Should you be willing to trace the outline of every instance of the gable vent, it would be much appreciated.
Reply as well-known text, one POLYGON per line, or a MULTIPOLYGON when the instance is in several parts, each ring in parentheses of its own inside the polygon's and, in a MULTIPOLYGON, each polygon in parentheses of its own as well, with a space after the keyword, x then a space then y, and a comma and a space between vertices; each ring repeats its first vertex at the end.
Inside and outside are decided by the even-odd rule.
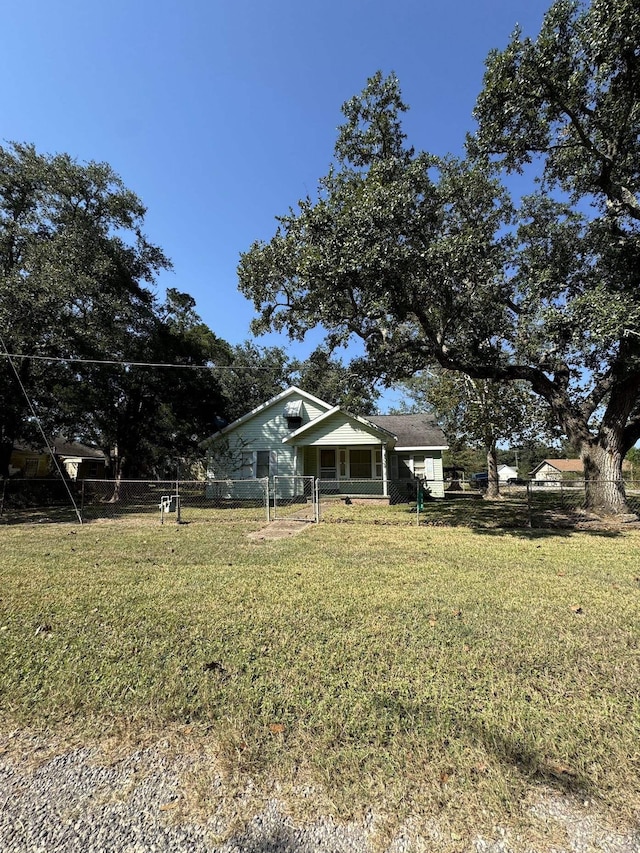
POLYGON ((284 410, 284 417, 287 419, 288 429, 298 429, 302 424, 302 400, 294 400, 286 403, 284 410))

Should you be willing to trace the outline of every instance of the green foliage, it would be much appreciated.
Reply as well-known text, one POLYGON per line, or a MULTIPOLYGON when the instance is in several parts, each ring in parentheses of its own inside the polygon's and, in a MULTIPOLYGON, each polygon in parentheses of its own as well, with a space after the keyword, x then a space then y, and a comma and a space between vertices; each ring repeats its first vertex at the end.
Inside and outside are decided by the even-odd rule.
POLYGON ((545 413, 527 385, 521 382, 509 383, 475 379, 461 373, 435 367, 417 374, 401 386, 411 401, 413 410, 431 411, 437 416, 449 441, 455 449, 470 445, 484 449, 485 459, 472 470, 482 470, 487 466, 489 477, 489 494, 495 496, 499 493, 497 443, 522 444, 539 436, 547 429, 544 418, 545 413))
MULTIPOLYGON (((154 324, 154 298, 148 287, 158 271, 171 265, 160 249, 147 241, 142 232, 145 208, 106 163, 79 164, 66 155, 41 155, 30 145, 13 144, 0 150, 0 321, 4 343, 10 352, 29 355, 74 358, 131 357, 154 324)), ((76 366, 16 359, 20 375, 49 433, 70 425, 60 398, 70 399, 74 388, 78 397, 86 388, 82 372, 76 366)), ((28 407, 6 359, 0 365, 0 437, 4 452, 3 473, 13 440, 35 436, 28 407)))
POLYGON ((640 304, 637 297, 640 271, 640 97, 640 64, 637 51, 640 7, 631 1, 594 0, 589 8, 563 0, 550 8, 537 41, 522 38, 517 30, 505 51, 491 53, 476 112, 478 131, 468 142, 468 160, 439 159, 406 146, 399 115, 406 110, 396 77, 372 76, 362 94, 343 105, 346 123, 340 128, 333 167, 321 181, 318 199, 307 198, 279 220, 279 228, 270 243, 256 243, 240 258, 239 286, 257 308, 254 330, 285 329, 297 340, 317 325, 325 327, 330 347, 358 336, 364 343, 368 373, 388 383, 407 379, 434 362, 478 380, 525 382, 544 400, 558 429, 582 450, 588 477, 619 477, 622 457, 640 436, 640 304), (500 170, 522 169, 534 165, 541 189, 514 207, 500 182, 500 170))
POLYGON ((289 359, 284 349, 280 347, 261 347, 249 340, 242 344, 231 347, 231 363, 235 369, 222 371, 219 378, 221 390, 225 400, 224 419, 230 423, 279 393, 291 384, 290 365, 289 359))
POLYGON ((458 444, 470 444, 488 449, 498 443, 521 444, 539 435, 546 428, 540 414, 540 407, 527 385, 523 383, 498 383, 487 380, 475 380, 463 374, 435 367, 416 375, 400 386, 411 402, 410 411, 431 411, 438 417, 448 439, 458 444))
POLYGON ((67 415, 82 438, 109 450, 114 462, 114 475, 128 478, 175 475, 176 466, 198 473, 197 464, 202 456, 198 443, 217 428, 226 406, 216 366, 228 365, 232 358, 231 347, 213 334, 196 313, 193 297, 169 288, 164 305, 155 305, 152 320, 136 340, 121 340, 120 357, 138 362, 184 365, 175 369, 160 369, 114 365, 83 365, 79 373, 85 390, 80 396, 72 382, 58 393, 66 402, 67 415))
POLYGON ((350 366, 346 366, 332 357, 327 349, 319 348, 303 362, 296 361, 292 364, 293 378, 297 386, 334 405, 338 405, 350 413, 361 415, 373 414, 375 410, 375 403, 381 394, 367 376, 350 366))
POLYGON ((626 460, 631 464, 631 469, 628 473, 628 478, 635 481, 640 480, 640 448, 634 447, 626 454, 626 460))
POLYGON ((589 195, 602 212, 615 220, 640 219, 640 206, 637 199, 640 177, 638 129, 640 125, 638 45, 640 41, 640 13, 636 0, 594 0, 588 5, 570 0, 559 0, 549 8, 537 40, 524 39, 517 29, 505 51, 493 51, 488 58, 484 87, 475 109, 480 128, 472 147, 476 150, 495 152, 508 170, 517 170, 541 155, 546 185, 556 185, 569 194, 573 203, 589 195))

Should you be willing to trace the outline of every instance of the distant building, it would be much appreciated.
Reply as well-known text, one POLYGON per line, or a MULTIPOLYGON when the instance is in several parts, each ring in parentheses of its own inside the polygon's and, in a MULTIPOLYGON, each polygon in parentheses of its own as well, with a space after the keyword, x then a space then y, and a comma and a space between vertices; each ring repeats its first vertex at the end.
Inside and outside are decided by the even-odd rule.
POLYGON ((500 464, 497 469, 499 482, 501 484, 507 484, 510 480, 518 479, 518 473, 516 469, 512 466, 504 464, 500 464))
MULTIPOLYGON (((102 450, 73 441, 69 441, 62 437, 58 437, 51 444, 54 455, 70 479, 101 479, 105 477, 107 458, 102 450)), ((34 447, 26 444, 15 444, 10 458, 9 475, 27 478, 38 478, 47 477, 55 473, 57 468, 47 447, 34 447)))
POLYGON ((584 476, 584 467, 583 462, 579 459, 555 459, 545 459, 536 466, 530 474, 531 479, 538 481, 559 481, 573 475, 573 478, 584 476))
MULTIPOLYGON (((531 478, 537 481, 547 482, 560 481, 564 479, 584 479, 584 466, 582 460, 578 459, 545 459, 534 468, 530 475, 531 478)), ((632 464, 627 460, 623 460, 622 465, 622 469, 623 475, 632 471, 632 464)))

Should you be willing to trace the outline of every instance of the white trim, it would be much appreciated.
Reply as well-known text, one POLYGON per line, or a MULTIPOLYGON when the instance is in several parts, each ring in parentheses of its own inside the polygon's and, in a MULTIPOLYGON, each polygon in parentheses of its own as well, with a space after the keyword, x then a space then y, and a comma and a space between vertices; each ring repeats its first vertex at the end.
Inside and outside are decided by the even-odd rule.
POLYGON ((383 444, 381 449, 382 455, 382 470, 383 492, 383 497, 388 497, 388 471, 387 446, 383 444))
POLYGON ((398 446, 394 447, 394 452, 427 451, 443 451, 449 449, 449 445, 437 446, 398 446))

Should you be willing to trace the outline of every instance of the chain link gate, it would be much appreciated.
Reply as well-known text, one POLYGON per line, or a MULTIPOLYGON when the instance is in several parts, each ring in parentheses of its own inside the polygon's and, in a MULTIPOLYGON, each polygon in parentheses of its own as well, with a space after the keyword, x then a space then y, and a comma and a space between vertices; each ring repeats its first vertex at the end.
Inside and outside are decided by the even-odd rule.
POLYGON ((277 520, 285 519, 292 520, 314 522, 318 522, 318 507, 314 476, 278 476, 273 477, 273 490, 271 498, 273 508, 272 519, 277 520))

